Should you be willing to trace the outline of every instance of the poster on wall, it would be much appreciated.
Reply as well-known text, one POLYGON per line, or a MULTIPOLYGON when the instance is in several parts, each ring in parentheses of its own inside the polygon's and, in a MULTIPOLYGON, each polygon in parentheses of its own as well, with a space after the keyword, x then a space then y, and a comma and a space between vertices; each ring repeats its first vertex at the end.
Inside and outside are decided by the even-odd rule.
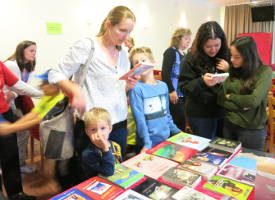
POLYGON ((46 24, 46 28, 47 34, 51 35, 55 35, 62 34, 62 25, 61 23, 53 22, 47 22, 46 24))

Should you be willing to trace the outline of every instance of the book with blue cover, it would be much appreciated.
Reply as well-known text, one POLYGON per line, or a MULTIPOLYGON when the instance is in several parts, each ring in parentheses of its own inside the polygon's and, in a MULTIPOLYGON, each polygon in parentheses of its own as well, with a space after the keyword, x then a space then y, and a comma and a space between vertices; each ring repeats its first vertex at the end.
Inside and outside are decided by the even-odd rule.
POLYGON ((73 188, 74 189, 70 189, 50 199, 51 200, 93 200, 82 193, 77 189, 73 188))
POLYGON ((246 169, 253 171, 256 171, 256 159, 255 159, 238 154, 234 156, 229 162, 229 164, 240 167, 246 169))
POLYGON ((100 175, 100 177, 101 177, 125 189, 126 189, 134 184, 143 178, 144 176, 143 174, 125 166, 118 164, 115 165, 115 170, 114 175, 108 177, 100 175))

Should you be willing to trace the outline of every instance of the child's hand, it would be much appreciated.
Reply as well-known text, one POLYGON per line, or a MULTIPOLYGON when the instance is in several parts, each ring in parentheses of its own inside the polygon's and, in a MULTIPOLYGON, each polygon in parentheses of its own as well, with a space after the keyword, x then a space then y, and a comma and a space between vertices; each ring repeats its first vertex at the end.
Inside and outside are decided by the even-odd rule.
POLYGON ((216 59, 219 61, 216 67, 216 68, 225 72, 227 72, 229 69, 229 64, 226 60, 218 58, 216 59))
POLYGON ((203 80, 207 86, 211 87, 216 85, 218 82, 218 78, 217 80, 214 76, 213 78, 213 74, 209 73, 205 73, 207 74, 204 74, 202 78, 203 78, 203 80))
POLYGON ((149 149, 147 148, 145 148, 145 147, 141 149, 140 153, 147 153, 145 152, 149 149))
POLYGON ((109 142, 107 141, 101 136, 96 133, 95 134, 91 134, 90 138, 93 144, 94 144, 99 148, 103 150, 104 152, 108 152, 109 150, 109 142))
POLYGON ((129 76, 127 80, 126 81, 126 91, 127 91, 135 87, 138 81, 139 79, 140 81, 140 75, 136 75, 134 76, 129 76))

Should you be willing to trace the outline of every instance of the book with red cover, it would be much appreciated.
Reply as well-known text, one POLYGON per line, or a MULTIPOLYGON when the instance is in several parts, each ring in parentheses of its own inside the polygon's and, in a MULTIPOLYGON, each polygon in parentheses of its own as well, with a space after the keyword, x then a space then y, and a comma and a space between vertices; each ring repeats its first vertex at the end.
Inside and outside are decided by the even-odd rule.
POLYGON ((124 190, 118 186, 115 185, 99 177, 93 177, 89 179, 88 180, 81 183, 74 188, 76 188, 85 194, 89 197, 93 199, 102 200, 111 200, 113 199, 123 192, 124 190))
POLYGON ((186 147, 176 144, 169 142, 165 141, 161 143, 147 151, 147 153, 150 153, 157 156, 164 157, 177 162, 181 162, 180 163, 190 158, 195 154, 197 153, 197 150, 186 147))
POLYGON ((156 64, 154 63, 150 63, 143 62, 136 64, 132 69, 118 79, 121 80, 127 80, 128 78, 128 77, 132 76, 139 75, 148 70, 153 68, 156 64))

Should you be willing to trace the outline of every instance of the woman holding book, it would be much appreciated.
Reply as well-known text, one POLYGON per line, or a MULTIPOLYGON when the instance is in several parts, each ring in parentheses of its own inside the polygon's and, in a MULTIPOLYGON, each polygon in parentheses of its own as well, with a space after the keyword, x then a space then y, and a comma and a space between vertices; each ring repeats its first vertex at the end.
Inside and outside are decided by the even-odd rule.
MULTIPOLYGON (((49 76, 49 82, 56 85, 67 93, 72 96, 72 106, 82 113, 94 107, 102 107, 109 111, 112 115, 113 129, 110 135, 110 139, 118 143, 121 147, 123 156, 125 152, 127 131, 127 109, 126 92, 135 86, 137 79, 136 77, 129 77, 125 82, 118 79, 130 69, 130 63, 127 55, 127 51, 122 45, 129 36, 135 25, 136 20, 135 16, 131 10, 124 6, 117 6, 112 9, 102 23, 100 30, 96 37, 90 39, 86 38, 78 41, 71 47, 67 55, 61 61, 56 68, 50 71, 49 76), (70 81, 69 78, 84 66, 88 62, 87 71, 84 75, 84 83, 79 86, 83 89, 81 91, 78 85, 70 81), (89 55, 91 58, 89 61, 89 55)), ((85 135, 83 120, 78 120, 76 124, 77 134, 81 134, 84 138, 75 144, 80 145, 77 150, 80 156, 82 150, 87 145, 89 140, 85 135)))
POLYGON ((225 120, 223 130, 224 137, 228 139, 237 140, 241 142, 243 147, 263 151, 266 135, 266 125, 267 117, 266 113, 267 97, 271 84, 272 76, 272 72, 271 68, 263 64, 258 53, 256 44, 253 38, 244 36, 235 39, 231 44, 230 50, 231 52, 231 59, 233 66, 229 71, 230 75, 228 79, 223 83, 218 95, 218 104, 225 108, 225 120))
POLYGON ((219 130, 218 126, 223 116, 223 109, 217 105, 216 100, 217 91, 220 86, 218 78, 212 77, 216 73, 221 73, 227 71, 229 67, 228 61, 229 59, 229 51, 224 31, 222 29, 218 23, 214 21, 210 21, 201 25, 192 44, 191 50, 183 59, 181 63, 181 71, 179 83, 179 86, 185 96, 185 101, 186 117, 189 122, 192 132, 196 135, 211 139, 214 137, 219 130))

